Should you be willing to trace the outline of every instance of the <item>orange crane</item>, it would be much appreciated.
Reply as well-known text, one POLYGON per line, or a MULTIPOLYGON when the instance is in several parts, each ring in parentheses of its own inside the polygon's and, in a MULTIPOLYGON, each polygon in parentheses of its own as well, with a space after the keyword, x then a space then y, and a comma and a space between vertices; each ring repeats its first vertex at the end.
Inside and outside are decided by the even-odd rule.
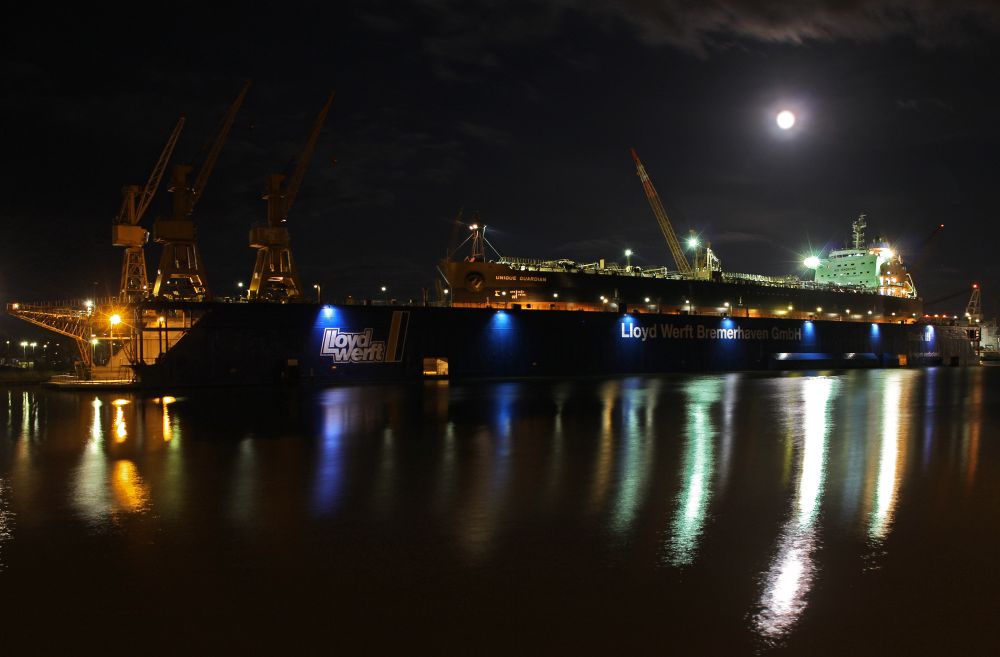
POLYGON ((249 237, 250 247, 257 249, 256 260, 248 292, 250 299, 265 299, 278 301, 303 299, 303 291, 290 247, 290 236, 287 225, 288 217, 297 196, 326 118, 334 96, 332 91, 315 120, 311 131, 299 155, 296 166, 288 181, 287 186, 282 186, 286 176, 274 173, 267 178, 267 193, 263 197, 267 204, 267 225, 252 226, 249 237))
POLYGON ((195 225, 191 217, 195 205, 200 199, 238 112, 250 87, 248 80, 228 110, 223 119, 215 139, 201 167, 193 185, 189 184, 187 178, 192 169, 191 165, 177 165, 173 168, 171 186, 168 190, 173 193, 173 212, 171 218, 158 218, 154 223, 153 231, 154 241, 163 245, 163 249, 152 296, 194 300, 208 300, 211 296, 207 285, 205 270, 197 249, 195 225))
POLYGON ((978 283, 973 283, 970 298, 966 306, 965 316, 970 324, 981 322, 982 315, 981 292, 978 283))
POLYGON ((183 114, 178 120, 163 149, 144 187, 140 189, 139 185, 130 185, 122 188, 123 202, 118 214, 113 221, 112 232, 112 241, 114 246, 125 247, 122 268, 119 301, 125 303, 140 301, 148 292, 148 284, 147 271, 143 248, 148 241, 149 231, 139 225, 157 190, 167 165, 171 157, 185 122, 183 114))
POLYGON ((637 172, 652 210, 656 218, 680 273, 685 274, 691 273, 692 269, 686 258, 660 199, 649 177, 634 148, 630 151, 637 168, 637 172))

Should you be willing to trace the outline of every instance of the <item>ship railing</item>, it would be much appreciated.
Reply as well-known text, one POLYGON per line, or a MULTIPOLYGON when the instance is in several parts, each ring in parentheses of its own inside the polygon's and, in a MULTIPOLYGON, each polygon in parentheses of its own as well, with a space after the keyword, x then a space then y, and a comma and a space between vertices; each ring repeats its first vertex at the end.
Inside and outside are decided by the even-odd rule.
POLYGON ((495 261, 498 264, 511 266, 516 268, 541 269, 551 269, 562 270, 575 268, 577 263, 567 260, 546 260, 523 258, 504 256, 495 261))
POLYGON ((757 274, 751 274, 735 272, 723 272, 722 277, 725 280, 742 281, 749 281, 759 283, 782 285, 797 284, 801 281, 793 277, 776 277, 757 274))

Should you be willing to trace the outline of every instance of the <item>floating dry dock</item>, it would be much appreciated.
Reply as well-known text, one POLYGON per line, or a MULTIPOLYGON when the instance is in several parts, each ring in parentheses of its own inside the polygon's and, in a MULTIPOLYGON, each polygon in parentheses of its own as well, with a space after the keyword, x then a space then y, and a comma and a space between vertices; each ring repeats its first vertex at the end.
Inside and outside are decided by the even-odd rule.
POLYGON ((438 307, 289 304, 146 302, 135 312, 164 317, 186 317, 186 321, 136 322, 136 375, 141 386, 263 384, 297 380, 320 382, 418 379, 424 377, 512 377, 787 369, 812 369, 976 364, 976 357, 965 328, 915 324, 714 316, 665 315, 645 313, 438 307))

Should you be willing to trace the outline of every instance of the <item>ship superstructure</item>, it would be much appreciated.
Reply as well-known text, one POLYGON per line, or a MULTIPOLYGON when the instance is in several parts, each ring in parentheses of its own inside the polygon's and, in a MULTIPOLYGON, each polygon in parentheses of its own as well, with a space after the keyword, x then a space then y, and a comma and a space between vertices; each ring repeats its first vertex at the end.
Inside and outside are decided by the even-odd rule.
POLYGON ((853 224, 853 243, 850 247, 833 251, 824 259, 817 259, 815 270, 815 282, 836 287, 856 287, 866 290, 874 290, 881 295, 905 298, 915 298, 917 294, 915 285, 902 260, 900 254, 895 251, 882 239, 876 240, 871 246, 866 246, 864 236, 866 225, 866 217, 862 213, 853 224))

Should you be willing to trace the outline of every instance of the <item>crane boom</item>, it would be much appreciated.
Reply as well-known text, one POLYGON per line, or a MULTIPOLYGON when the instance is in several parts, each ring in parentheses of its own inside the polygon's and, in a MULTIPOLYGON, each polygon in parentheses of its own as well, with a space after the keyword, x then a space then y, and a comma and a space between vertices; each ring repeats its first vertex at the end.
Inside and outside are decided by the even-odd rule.
POLYGON ((216 137, 196 178, 191 190, 190 206, 186 210, 190 213, 202 194, 216 163, 240 108, 251 85, 251 81, 247 81, 241 91, 228 110, 223 119, 216 137))
POLYGON ((181 115, 165 145, 144 187, 140 192, 139 186, 128 186, 123 189, 123 203, 113 223, 121 225, 137 225, 144 215, 158 188, 167 165, 171 157, 185 122, 185 116, 181 115))
POLYGON ((298 161, 286 187, 280 213, 279 222, 285 222, 300 189, 307 168, 316 146, 318 138, 324 124, 335 93, 331 91, 325 104, 317 116, 313 125, 312 130, 299 156, 298 161))
POLYGON ((677 266, 678 271, 682 273, 691 273, 691 267, 686 258, 659 197, 649 177, 634 148, 629 149, 637 168, 637 174, 641 181, 651 208, 656 218, 677 266))
POLYGON ((185 122, 185 116, 181 115, 176 124, 139 198, 134 219, 129 222, 134 225, 138 223, 144 215, 155 194, 176 145, 185 122))

